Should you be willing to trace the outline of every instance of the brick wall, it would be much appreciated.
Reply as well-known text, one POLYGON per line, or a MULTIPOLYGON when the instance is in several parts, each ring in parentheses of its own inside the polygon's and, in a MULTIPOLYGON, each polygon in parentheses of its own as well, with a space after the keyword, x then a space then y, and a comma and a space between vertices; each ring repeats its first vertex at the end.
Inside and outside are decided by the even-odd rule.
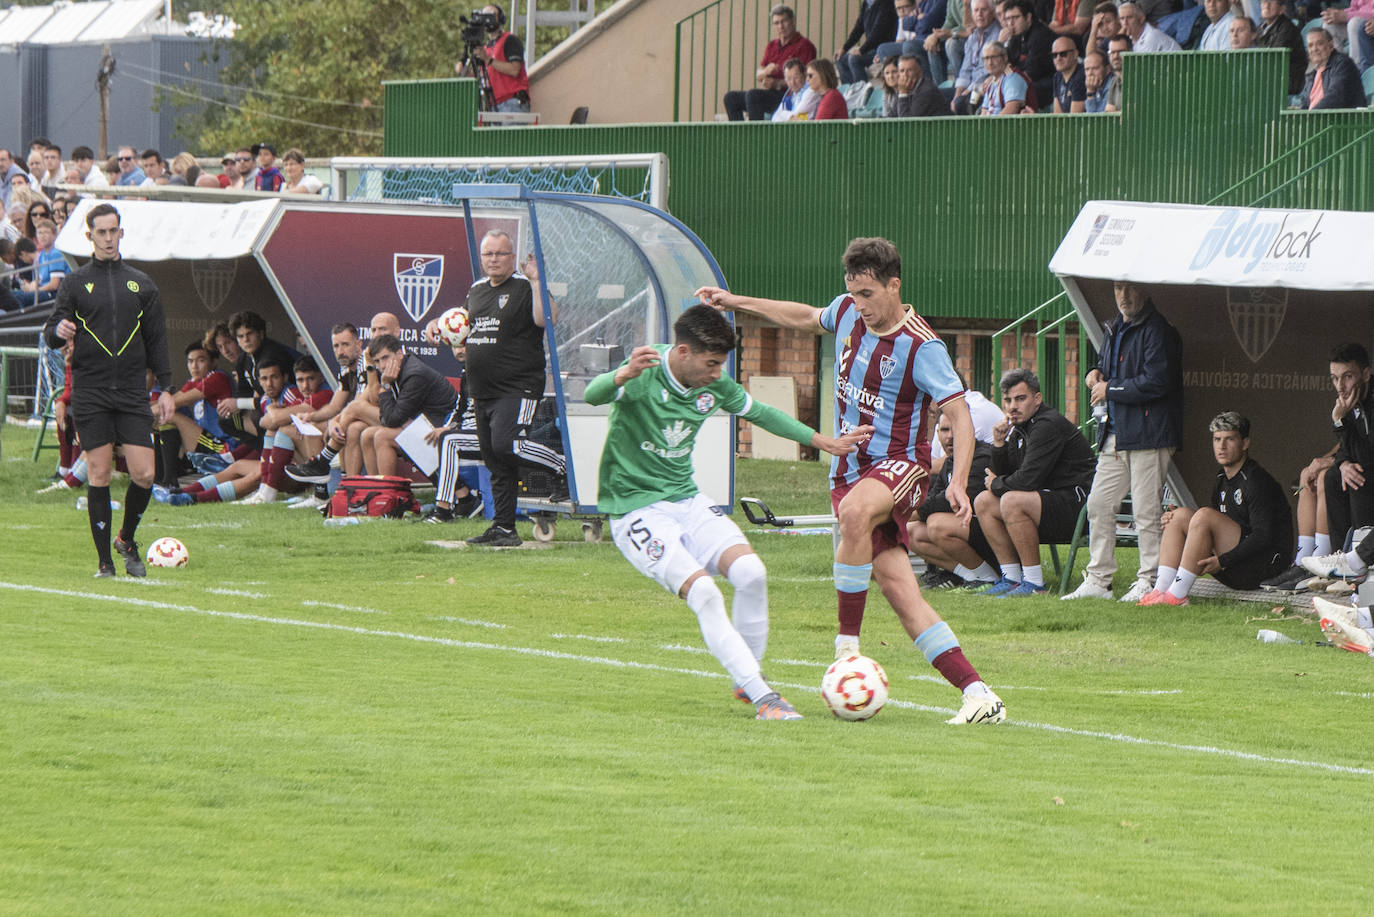
MULTIPOLYGON (((815 429, 818 422, 818 336, 768 325, 743 314, 736 315, 742 341, 739 363, 739 380, 747 389, 749 377, 756 375, 772 376, 791 375, 796 381, 798 419, 815 429)), ((752 425, 740 424, 739 451, 741 455, 751 455, 752 425)), ((816 450, 803 446, 802 458, 816 458, 816 450)))

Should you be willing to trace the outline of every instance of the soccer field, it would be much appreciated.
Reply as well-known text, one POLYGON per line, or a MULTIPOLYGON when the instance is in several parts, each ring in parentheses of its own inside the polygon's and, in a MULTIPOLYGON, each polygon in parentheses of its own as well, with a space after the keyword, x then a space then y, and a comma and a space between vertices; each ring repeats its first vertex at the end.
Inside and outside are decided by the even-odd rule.
MULTIPOLYGON (((957 729, 944 724, 959 699, 913 649, 876 589, 870 596, 863 649, 888 669, 893 699, 874 721, 846 724, 828 715, 816 689, 831 654, 835 619, 829 537, 749 533, 770 572, 772 631, 764 671, 807 717, 801 722, 757 722, 706 651, 687 607, 633 572, 610 543, 585 544, 575 526, 561 526, 556 544, 515 550, 446 550, 427 542, 476 534, 479 522, 440 526, 384 521, 334 529, 280 506, 151 507, 138 541, 174 534, 190 547, 190 567, 98 582, 86 520, 72 494, 33 496, 44 474, 28 457, 32 434, 5 427, 0 475, 0 914, 573 914, 1258 913, 1365 914, 1374 908, 1366 861, 1374 791, 1371 660, 1321 646, 1314 618, 1279 619, 1266 607, 1202 599, 1182 610, 937 593, 932 599, 1009 711, 1006 725, 957 729), (1258 644, 1259 627, 1279 629, 1303 645, 1258 644)), ((787 512, 823 512, 827 506, 821 465, 741 461, 737 490, 787 512)))

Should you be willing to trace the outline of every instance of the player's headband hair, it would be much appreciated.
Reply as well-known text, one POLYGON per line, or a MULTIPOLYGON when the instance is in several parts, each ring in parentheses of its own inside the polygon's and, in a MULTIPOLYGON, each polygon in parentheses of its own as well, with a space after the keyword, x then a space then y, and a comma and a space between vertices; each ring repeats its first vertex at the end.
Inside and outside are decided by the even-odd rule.
POLYGON ((1227 432, 1237 432, 1243 440, 1250 437, 1250 422, 1248 418, 1234 411, 1226 411, 1214 416, 1209 425, 1210 433, 1227 432))
POLYGON ((885 284, 892 279, 901 277, 901 258, 896 246, 885 238, 857 238, 851 241, 845 250, 842 261, 846 275, 856 277, 866 274, 870 275, 879 282, 885 284))
POLYGON ((310 373, 322 374, 313 356, 306 354, 300 357, 295 363, 293 369, 295 374, 310 373))
POLYGON ((204 351, 213 358, 218 358, 218 353, 204 341, 192 341, 185 346, 185 355, 187 356, 196 351, 204 351))
POLYGON ((376 358, 385 350, 395 353, 402 349, 402 343, 399 338, 394 335, 388 334, 382 334, 373 339, 369 345, 367 352, 369 357, 376 358))
POLYGON ((349 322, 342 322, 334 325, 331 329, 331 336, 343 333, 349 333, 355 337, 359 336, 358 328, 353 324, 349 322))
POLYGON ((86 224, 89 229, 93 229, 94 221, 100 217, 113 214, 116 218, 116 226, 120 225, 120 219, 118 209, 107 203, 103 203, 95 206, 88 212, 86 219, 86 224))
POLYGON ((276 368, 284 377, 290 373, 291 369, 289 365, 286 361, 279 358, 272 358, 258 364, 256 370, 259 376, 266 370, 270 368, 276 368))
POLYGON ((1013 387, 1024 383, 1032 393, 1041 393, 1041 384, 1037 375, 1029 369, 1023 367, 1019 367, 1008 371, 1002 377, 999 384, 1001 390, 1005 395, 1013 387))
POLYGON ((712 307, 699 304, 686 309, 674 324, 675 344, 686 344, 693 352, 720 353, 730 353, 736 349, 738 337, 735 329, 723 315, 712 307))
POLYGON ((1331 351, 1329 362, 1334 363, 1353 363, 1363 370, 1370 367, 1370 359, 1367 349, 1359 343, 1351 342, 1338 345, 1331 351))
POLYGON ((259 314, 250 310, 243 310, 233 314, 230 319, 228 325, 230 332, 236 335, 240 328, 245 328, 262 333, 266 333, 266 322, 259 314))

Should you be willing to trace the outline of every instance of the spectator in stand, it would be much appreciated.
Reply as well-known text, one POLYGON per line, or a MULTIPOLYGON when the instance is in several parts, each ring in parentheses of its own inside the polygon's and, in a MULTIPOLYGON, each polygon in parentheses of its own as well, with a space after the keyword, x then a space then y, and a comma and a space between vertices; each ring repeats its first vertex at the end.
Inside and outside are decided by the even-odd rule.
POLYGON ((1231 49, 1230 32, 1231 24, 1236 17, 1232 11, 1230 0, 1204 0, 1204 12, 1209 22, 1197 47, 1198 51, 1222 51, 1231 49))
POLYGON ((79 184, 94 187, 101 187, 109 185, 103 169, 96 167, 94 152, 88 146, 76 146, 72 152, 72 169, 67 173, 66 183, 79 184))
POLYGON ((1132 50, 1131 39, 1124 31, 1110 39, 1108 57, 1113 76, 1112 84, 1108 91, 1106 111, 1111 112, 1118 112, 1122 110, 1122 94, 1123 90, 1122 73, 1122 55, 1132 50))
POLYGON ((851 110, 850 116, 856 118, 894 117, 897 94, 899 57, 888 57, 877 65, 879 72, 870 82, 864 93, 861 104, 851 110))
POLYGON ((1094 49, 1087 54, 1084 64, 1085 88, 1085 113, 1102 113, 1113 109, 1108 109, 1109 99, 1116 82, 1116 78, 1109 65, 1107 55, 1094 49))
POLYGON ((55 298, 57 289, 68 270, 66 259, 54 246, 57 231, 55 223, 47 216, 35 221, 35 241, 37 248, 35 260, 35 278, 21 282, 21 290, 32 295, 32 304, 41 305, 51 301, 55 298))
POLYGON ((31 184, 38 188, 40 176, 44 174, 43 146, 30 151, 27 162, 31 184))
POLYGON ((50 143, 42 151, 44 169, 37 182, 44 187, 53 187, 65 180, 65 171, 62 161, 62 151, 60 147, 50 143))
POLYGON ((284 182, 284 177, 276 165, 276 156, 275 149, 271 144, 265 142, 254 145, 252 151, 257 163, 257 171, 253 186, 256 191, 280 191, 284 182))
POLYGON ((53 202, 52 206, 53 214, 53 220, 57 227, 59 234, 64 226, 71 209, 75 205, 62 195, 59 195, 53 202))
POLYGON ((1084 66, 1078 61, 1078 50, 1074 39, 1067 36, 1062 36, 1055 39, 1052 50, 1053 65, 1056 71, 1053 78, 1053 112, 1058 113, 1081 113, 1086 111, 1086 82, 1084 66))
POLYGON ((1022 76, 1031 84, 1025 100, 1027 106, 1034 110, 1047 107, 1052 96, 1054 68, 1051 53, 1055 36, 1046 25, 1035 18, 1033 0, 1008 0, 1004 8, 1003 25, 1011 35, 1005 46, 1009 68, 1022 76))
POLYGON ((1361 74, 1374 64, 1374 0, 1351 0, 1345 9, 1327 8, 1322 11, 1321 18, 1327 31, 1339 31, 1344 27, 1348 54, 1361 74))
POLYGON ((814 117, 820 98, 806 83, 806 67, 799 59, 793 58, 784 64, 784 80, 788 90, 770 119, 775 122, 794 120, 804 120, 814 117))
POLYGON ((796 91, 787 83, 785 70, 789 62, 795 59, 803 67, 817 56, 815 45, 796 29, 795 13, 791 7, 782 4, 772 7, 770 20, 775 36, 766 46, 756 74, 756 87, 748 90, 726 92, 723 102, 729 121, 740 121, 746 118, 755 121, 765 120, 778 109, 785 95, 796 91))
POLYGON ((1063 599, 1112 598, 1111 586, 1116 568, 1116 511, 1129 489, 1138 537, 1140 563, 1135 583, 1119 601, 1134 604, 1154 588, 1160 554, 1162 495, 1165 474, 1174 453, 1181 444, 1183 401, 1182 342, 1179 332, 1156 308, 1144 290, 1133 283, 1118 281, 1112 286, 1119 316, 1107 326, 1098 364, 1085 375, 1092 405, 1107 404, 1107 417, 1097 426, 1099 453, 1088 506, 1090 557, 1081 585, 1063 599))
POLYGON ((1048 27, 1053 34, 1073 37, 1076 46, 1088 33, 1093 22, 1095 0, 1054 0, 1051 12, 1045 17, 1048 27))
POLYGON ((1312 68, 1308 73, 1301 97, 1301 107, 1308 110, 1357 108, 1365 106, 1366 102, 1360 76, 1350 58, 1335 49, 1331 35, 1324 29, 1313 29, 1306 34, 1308 58, 1312 68))
POLYGON ((1233 16, 1229 29, 1230 45, 1231 50, 1242 50, 1254 48, 1257 37, 1257 30, 1253 21, 1246 15, 1233 16))
POLYGON ((230 187, 235 190, 253 190, 257 171, 254 153, 252 149, 245 147, 236 151, 234 156, 238 179, 236 183, 231 183, 230 187))
POLYGON ((945 21, 925 39, 924 50, 930 63, 929 71, 933 80, 943 88, 946 81, 951 81, 957 76, 963 61, 964 44, 972 27, 973 20, 966 0, 947 0, 945 21))
POLYGON ((987 81, 983 88, 979 114, 989 116, 1019 114, 1025 109, 1028 85, 1025 79, 1008 67, 1008 57, 1006 49, 1000 42, 993 41, 983 45, 982 60, 988 74, 987 81))
POLYGON ((120 146, 118 150, 116 161, 119 174, 114 184, 121 187, 140 186, 146 181, 146 175, 139 166, 137 153, 132 146, 120 146))
POLYGON ((904 53, 910 53, 910 45, 916 38, 918 19, 916 0, 895 0, 894 6, 897 18, 897 27, 893 40, 879 45, 874 60, 883 60, 893 56, 899 57, 904 53))
POLYGON ((893 54, 915 56, 922 69, 937 84, 944 81, 945 67, 944 59, 938 56, 938 79, 934 74, 935 68, 927 52, 926 45, 933 33, 945 22, 948 12, 947 0, 919 0, 919 5, 913 0, 896 0, 897 30, 893 41, 883 43, 877 50, 876 59, 885 59, 893 54))
POLYGON ((435 427, 442 427, 457 405, 457 393, 447 378, 426 364, 418 356, 407 353, 397 336, 385 335, 370 341, 367 354, 380 371, 379 424, 363 432, 362 445, 365 464, 375 474, 396 475, 399 453, 395 441, 406 425, 422 415, 435 427))
POLYGON ((10 206, 10 196, 12 188, 11 181, 15 175, 25 174, 23 167, 15 163, 12 153, 8 149, 0 148, 0 192, 3 196, 4 205, 7 212, 10 206))
POLYGON ((847 106, 843 96, 838 90, 838 79, 835 64, 825 58, 818 58, 807 65, 807 80, 809 88, 820 97, 813 120, 831 120, 848 118, 847 106))
POLYGON ((169 168, 170 174, 168 184, 175 185, 196 186, 201 173, 201 169, 196 159, 191 153, 184 151, 177 154, 171 162, 169 168))
POLYGON ((221 159, 221 172, 215 176, 218 186, 222 189, 228 189, 242 186, 242 177, 237 168, 234 152, 227 152, 221 159))
MULTIPOLYGON (((26 212, 24 227, 24 236, 37 241, 38 237, 38 220, 52 220, 51 205, 44 200, 32 200, 26 212)), ((37 195, 38 191, 33 193, 37 195)))
POLYGON ((24 237, 23 232, 27 207, 22 201, 16 200, 6 213, 4 219, 0 223, 0 232, 6 241, 14 243, 24 237))
POLYGON ((894 107, 894 116, 899 117, 933 117, 947 114, 947 105, 943 95, 928 76, 923 72, 919 61, 915 55, 904 55, 899 59, 898 68, 897 97, 894 107))
POLYGON ((982 89, 988 75, 983 55, 988 43, 997 40, 1001 27, 994 14, 992 0, 971 0, 969 5, 973 24, 962 46, 962 62, 955 81, 955 94, 949 106, 954 114, 968 115, 977 112, 981 99, 982 89), (976 91, 979 97, 971 98, 976 91))
POLYGON ((1287 48, 1289 52, 1288 60, 1289 72, 1288 93, 1293 96, 1302 93, 1307 67, 1307 55, 1305 43, 1298 28, 1289 17, 1283 0, 1261 0, 1260 8, 1263 18, 1256 40, 1256 46, 1263 48, 1287 48))
POLYGON ((1087 500, 1095 462, 1092 449, 1075 424, 1043 401, 1039 378, 1028 369, 1018 368, 1005 373, 1000 382, 1007 421, 995 428, 991 464, 986 473, 986 488, 975 501, 975 516, 1001 567, 1001 577, 982 593, 991 597, 1041 595, 1048 593, 1040 561, 1040 545, 1070 542, 1079 516, 1087 500))
POLYGON ((1156 28, 1147 21, 1145 12, 1139 4, 1134 2, 1127 2, 1119 5, 1118 10, 1123 32, 1132 40, 1132 51, 1139 53, 1169 52, 1181 50, 1178 42, 1162 31, 1156 28))
POLYGON ((1121 32, 1122 28, 1116 5, 1110 0, 1104 0, 1094 7, 1092 21, 1085 47, 1091 49, 1096 48, 1104 53, 1108 53, 1108 43, 1110 39, 1121 32))
POLYGON ((531 109, 529 90, 529 80, 524 61, 525 50, 519 38, 504 29, 506 22, 506 13, 498 6, 490 4, 483 8, 483 12, 496 17, 503 30, 494 42, 484 47, 472 50, 475 59, 486 63, 496 111, 511 113, 529 113, 531 109))
POLYGON ((146 178, 139 184, 145 187, 166 183, 158 180, 164 177, 166 162, 158 150, 149 148, 140 153, 140 166, 146 178))
POLYGON ((285 172, 285 182, 281 190, 289 193, 306 194, 319 194, 323 187, 321 181, 313 175, 305 174, 305 160, 302 152, 296 148, 291 148, 282 157, 283 168, 285 172))
POLYGON ((863 0, 858 16, 852 29, 835 60, 838 77, 835 84, 861 82, 866 78, 866 71, 875 58, 880 45, 894 40, 897 30, 897 17, 894 0, 863 0))
POLYGON ((1142 606, 1185 606, 1196 578, 1207 574, 1232 589, 1253 590, 1266 580, 1285 569, 1292 542, 1292 517, 1283 487, 1249 455, 1251 425, 1246 417, 1230 411, 1219 414, 1209 424, 1214 456, 1219 466, 1210 506, 1192 510, 1178 507, 1164 514, 1160 563, 1154 588, 1137 603, 1142 606))

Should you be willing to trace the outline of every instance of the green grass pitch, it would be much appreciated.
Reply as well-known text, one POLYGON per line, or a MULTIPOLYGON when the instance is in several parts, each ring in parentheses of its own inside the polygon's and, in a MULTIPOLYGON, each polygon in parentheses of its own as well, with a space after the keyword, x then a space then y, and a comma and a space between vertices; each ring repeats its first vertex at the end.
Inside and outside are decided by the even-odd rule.
MULTIPOLYGON (((279 506, 151 507, 138 540, 174 534, 189 546, 190 567, 98 582, 85 518, 71 494, 34 496, 52 462, 31 463, 32 433, 7 426, 0 465, 0 914, 1078 914, 1368 914, 1374 906, 1367 856, 1374 792, 1371 660, 1321 646, 1314 619, 1271 615, 1269 607, 1209 600, 1165 610, 1040 598, 1001 602, 943 592, 932 597, 975 665, 1008 703, 1008 724, 970 729, 943 725, 959 698, 913 650, 877 590, 870 595, 863 648, 888 669, 893 700, 874 721, 848 725, 828 715, 815 689, 833 648, 834 608, 829 537, 750 533, 770 572, 772 630, 765 672, 807 717, 799 723, 755 722, 708 653, 687 607, 632 571, 610 543, 585 544, 576 526, 560 526, 554 545, 526 550, 445 550, 427 542, 475 535, 479 522, 437 526, 382 521, 338 529, 279 506), (1303 645, 1260 645, 1256 629, 1273 626, 1303 645)), ((796 514, 827 509, 820 465, 740 461, 737 491, 796 514)))

